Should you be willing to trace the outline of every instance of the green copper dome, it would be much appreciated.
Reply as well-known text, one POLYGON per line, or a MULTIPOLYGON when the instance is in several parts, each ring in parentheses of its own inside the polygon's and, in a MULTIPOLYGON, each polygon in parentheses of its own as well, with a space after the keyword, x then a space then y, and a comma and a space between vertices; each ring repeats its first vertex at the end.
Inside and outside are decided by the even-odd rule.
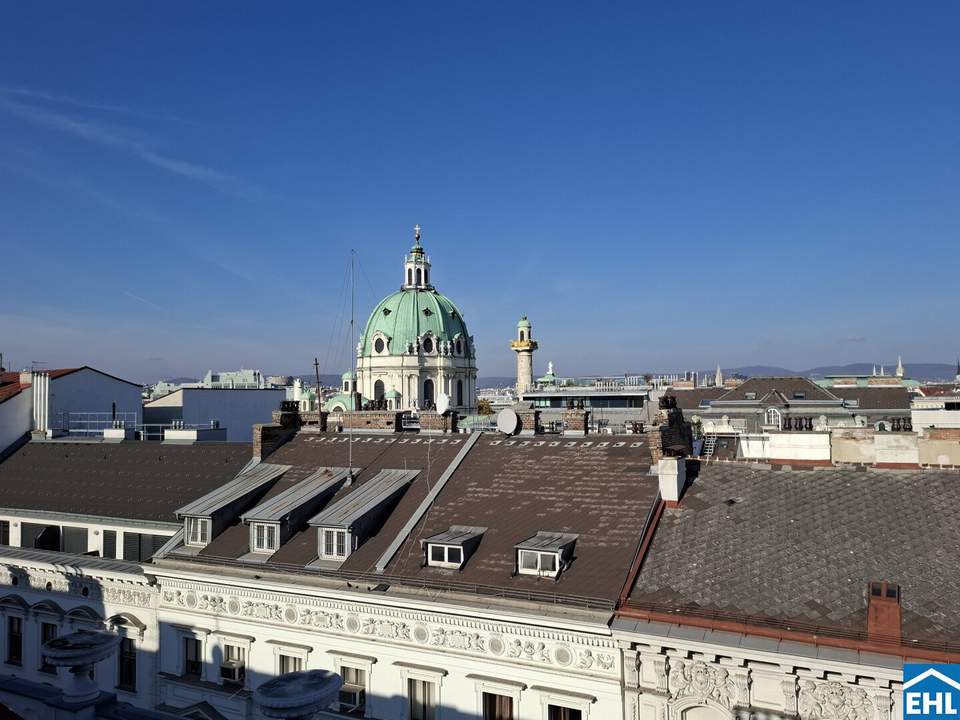
POLYGON ((456 355, 469 356, 471 352, 468 331, 459 309, 449 298, 431 288, 405 288, 386 297, 372 311, 361 339, 361 354, 365 357, 384 355, 407 355, 412 344, 415 352, 418 339, 429 333, 433 335, 432 343, 451 342, 451 351, 456 355), (390 341, 382 351, 378 351, 375 345, 378 332, 390 341), (459 338, 462 350, 456 353, 455 344, 459 338))

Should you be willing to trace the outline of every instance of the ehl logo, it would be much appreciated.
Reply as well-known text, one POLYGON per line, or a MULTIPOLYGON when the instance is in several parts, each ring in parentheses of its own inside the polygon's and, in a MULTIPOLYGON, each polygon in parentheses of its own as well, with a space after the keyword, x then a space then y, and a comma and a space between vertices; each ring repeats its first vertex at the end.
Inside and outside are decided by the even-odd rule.
POLYGON ((960 713, 960 665, 950 664, 905 664, 904 669, 903 706, 904 717, 919 720, 957 720, 960 713))

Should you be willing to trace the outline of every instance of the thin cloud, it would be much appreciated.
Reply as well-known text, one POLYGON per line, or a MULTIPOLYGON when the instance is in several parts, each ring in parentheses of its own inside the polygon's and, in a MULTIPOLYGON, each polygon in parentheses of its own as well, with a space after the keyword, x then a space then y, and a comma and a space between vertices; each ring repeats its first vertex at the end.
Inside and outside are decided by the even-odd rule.
POLYGON ((158 310, 164 311, 165 309, 161 306, 155 303, 140 296, 130 292, 126 290, 121 290, 122 294, 132 299, 158 310))
POLYGON ((219 191, 249 200, 262 198, 265 192, 255 185, 245 182, 236 177, 205 166, 158 153, 147 145, 145 141, 126 130, 102 123, 79 119, 6 98, 0 97, 0 109, 25 121, 44 128, 75 137, 92 144, 129 153, 147 164, 173 174, 203 183, 219 191))
POLYGON ((127 115, 141 118, 176 122, 191 125, 196 124, 182 118, 171 115, 149 113, 125 106, 95 102, 66 95, 35 90, 18 86, 12 86, 0 85, 0 94, 25 98, 80 108, 88 110, 127 115))

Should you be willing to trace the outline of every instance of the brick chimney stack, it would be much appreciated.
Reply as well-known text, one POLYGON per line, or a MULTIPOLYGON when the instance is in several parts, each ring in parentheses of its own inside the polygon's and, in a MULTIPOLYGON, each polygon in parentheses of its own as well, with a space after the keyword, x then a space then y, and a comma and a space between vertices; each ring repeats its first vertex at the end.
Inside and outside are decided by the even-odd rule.
POLYGON ((885 581, 869 582, 867 593, 867 632, 868 640, 895 642, 899 643, 902 639, 901 620, 900 589, 896 583, 885 581))

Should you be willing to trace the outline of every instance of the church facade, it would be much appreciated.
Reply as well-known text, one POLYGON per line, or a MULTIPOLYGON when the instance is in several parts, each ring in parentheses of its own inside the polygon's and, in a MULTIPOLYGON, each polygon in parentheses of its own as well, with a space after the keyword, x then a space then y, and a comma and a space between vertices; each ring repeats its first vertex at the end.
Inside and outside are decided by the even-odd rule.
POLYGON ((373 309, 356 349, 357 389, 364 400, 386 409, 433 409, 442 393, 448 397, 450 408, 464 413, 475 408, 477 367, 473 337, 469 333, 462 314, 452 300, 438 291, 433 284, 431 262, 420 242, 420 230, 418 225, 415 229, 415 243, 405 258, 403 282, 399 290, 387 296, 373 309))

